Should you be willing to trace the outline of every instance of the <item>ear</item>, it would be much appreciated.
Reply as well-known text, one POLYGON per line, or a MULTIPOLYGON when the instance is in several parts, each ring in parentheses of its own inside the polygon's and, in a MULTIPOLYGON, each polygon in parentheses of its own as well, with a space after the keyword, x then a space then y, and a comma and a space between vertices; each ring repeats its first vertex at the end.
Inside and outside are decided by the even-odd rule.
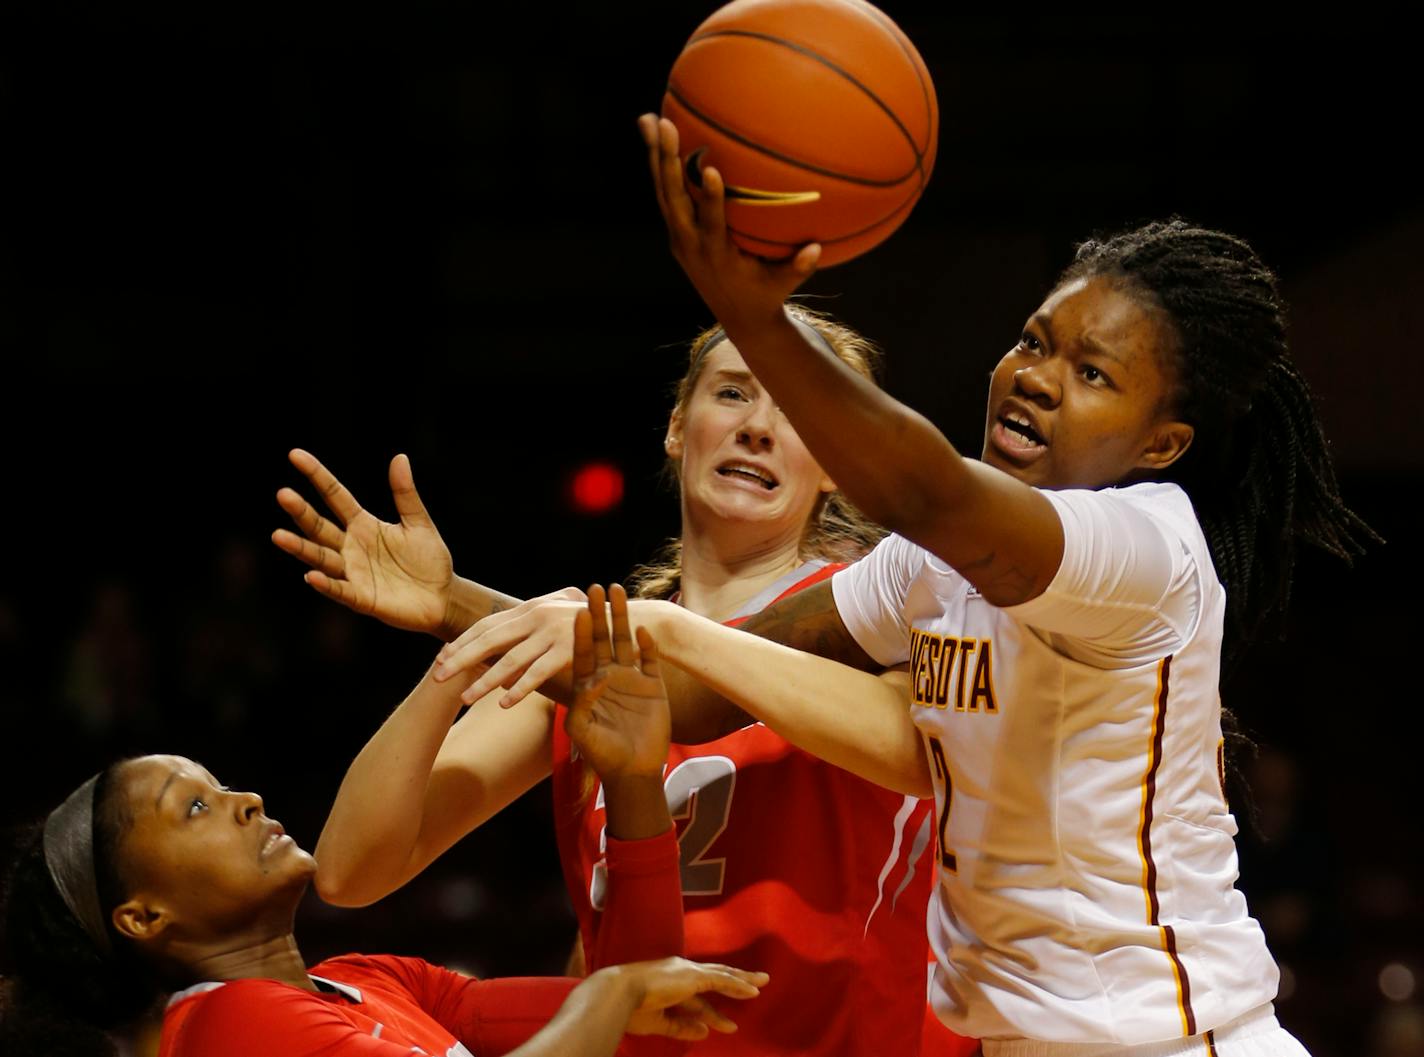
POLYGON ((142 898, 133 898, 113 909, 111 920, 120 934, 141 943, 151 942, 162 934, 172 921, 170 915, 162 908, 148 902, 142 898))
POLYGON ((821 493, 828 494, 836 492, 839 488, 834 481, 828 476, 824 474, 818 487, 821 493))
POLYGON ((680 407, 671 413, 664 443, 665 452, 669 458, 676 460, 681 459, 683 452, 683 417, 680 407))
POLYGON ((1189 448, 1194 437, 1194 427, 1181 421, 1168 421, 1159 425, 1154 432, 1149 446, 1143 453, 1138 463, 1139 467, 1155 472, 1165 469, 1179 459, 1189 448))

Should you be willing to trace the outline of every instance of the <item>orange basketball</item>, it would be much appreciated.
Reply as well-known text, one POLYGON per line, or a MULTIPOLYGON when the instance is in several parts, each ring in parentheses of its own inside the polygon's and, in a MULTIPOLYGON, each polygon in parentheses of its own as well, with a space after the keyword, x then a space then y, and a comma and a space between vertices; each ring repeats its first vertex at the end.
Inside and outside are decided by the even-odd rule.
POLYGON ((785 259, 806 242, 822 243, 821 267, 843 262, 878 245, 904 221, 929 180, 937 148, 938 110, 932 79, 912 42, 884 13, 862 0, 736 0, 713 13, 691 36, 671 70, 661 112, 678 127, 690 182, 696 187, 702 164, 717 167, 726 185, 728 227, 739 247, 768 259, 785 259))

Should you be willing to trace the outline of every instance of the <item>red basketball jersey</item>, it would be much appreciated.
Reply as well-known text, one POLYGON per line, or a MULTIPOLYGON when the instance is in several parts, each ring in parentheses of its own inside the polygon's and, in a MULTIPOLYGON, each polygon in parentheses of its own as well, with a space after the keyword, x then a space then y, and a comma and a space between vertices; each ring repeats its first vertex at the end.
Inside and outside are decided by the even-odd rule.
MULTIPOLYGON (((740 1026, 733 1036, 714 1035, 696 1046, 698 1054, 916 1055, 920 1052, 926 1002, 926 907, 934 880, 932 803, 885 790, 794 747, 759 722, 713 742, 693 747, 673 745, 664 774, 667 797, 678 826, 687 956, 771 973, 771 981, 758 998, 730 1011, 740 1026)), ((561 710, 554 727, 553 787, 560 856, 586 948, 591 949, 606 883, 603 856, 605 815, 600 788, 572 752, 561 710)), ((808 564, 752 600, 733 625, 777 599, 830 576, 837 567, 808 564)))

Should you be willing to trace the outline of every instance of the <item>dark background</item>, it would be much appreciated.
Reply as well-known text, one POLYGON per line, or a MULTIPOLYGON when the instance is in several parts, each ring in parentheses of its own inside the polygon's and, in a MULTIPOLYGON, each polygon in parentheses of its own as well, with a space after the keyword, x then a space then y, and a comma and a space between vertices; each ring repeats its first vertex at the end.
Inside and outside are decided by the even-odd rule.
MULTIPOLYGON (((4 823, 33 818, 117 752, 166 750, 196 756, 230 784, 257 789, 303 844, 313 844, 345 764, 427 665, 436 643, 347 614, 302 585, 299 566, 269 545, 290 445, 309 447, 386 517, 386 461, 403 450, 463 572, 516 594, 619 578, 677 528, 675 499, 657 484, 661 432, 684 341, 710 320, 666 252, 632 119, 658 105, 667 67, 711 4, 633 3, 605 7, 409 5, 382 13, 80 12, 0 16, 0 102, 5 182, 0 268, 5 513, 0 632, 4 823), (592 457, 620 463, 629 487, 621 507, 601 518, 573 513, 567 475, 592 457)), ((1399 28, 1322 19, 957 17, 886 2, 931 67, 943 112, 934 180, 905 227, 871 255, 816 276, 806 291, 888 351, 887 388, 936 420, 965 451, 978 451, 986 374, 1085 234, 1175 212, 1246 235, 1278 270, 1291 303, 1295 352, 1318 391, 1348 500, 1389 540, 1350 572, 1305 555, 1286 643, 1264 644, 1224 693, 1263 748, 1246 766, 1260 817, 1259 832, 1242 836, 1242 883, 1286 973, 1279 1015, 1317 1054, 1424 1054, 1424 1017, 1412 979, 1424 970, 1414 739, 1413 522, 1405 517, 1424 475, 1414 408, 1424 388, 1416 304, 1424 293, 1416 78, 1399 28)), ((403 951, 490 974, 557 972, 574 930, 556 865, 545 787, 454 849, 408 888, 366 911, 333 911, 310 899, 300 926, 310 958, 348 949, 403 951)))

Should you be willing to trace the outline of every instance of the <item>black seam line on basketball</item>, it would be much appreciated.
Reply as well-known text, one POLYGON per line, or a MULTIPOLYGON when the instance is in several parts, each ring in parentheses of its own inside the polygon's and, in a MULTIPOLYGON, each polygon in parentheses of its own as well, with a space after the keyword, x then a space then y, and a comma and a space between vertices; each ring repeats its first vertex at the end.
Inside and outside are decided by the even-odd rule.
MULTIPOLYGON (((912 208, 922 194, 922 188, 916 188, 912 194, 889 213, 864 228, 835 238, 810 240, 824 246, 837 244, 864 235, 889 222, 903 211, 912 208)), ((763 236, 740 230, 728 224, 728 231, 752 240, 770 245, 793 247, 797 247, 807 244, 804 242, 791 242, 770 239, 763 236)))
POLYGON ((709 127, 730 139, 756 152, 767 156, 793 167, 847 183, 871 187, 894 187, 920 171, 918 158, 909 171, 894 179, 878 180, 853 176, 801 161, 757 143, 717 122, 695 107, 669 81, 666 92, 691 114, 709 127))
MULTIPOLYGON (((902 38, 902 33, 889 17, 869 3, 855 5, 862 8, 865 13, 883 24, 887 32, 910 60, 917 80, 921 87, 927 121, 927 144, 932 146, 936 138, 936 113, 937 107, 931 104, 931 92, 920 70, 920 63, 915 61, 918 57, 912 46, 907 46, 907 41, 902 38)), ((922 174, 922 179, 927 180, 927 176, 922 174)), ((928 145, 925 154, 929 152, 928 145)))
POLYGON ((722 36, 741 37, 758 40, 787 48, 812 59, 838 74, 862 91, 872 102, 884 112, 901 132, 916 158, 916 167, 920 168, 923 155, 912 135, 892 109, 869 88, 848 71, 808 47, 773 35, 747 30, 718 30, 695 37, 688 41, 688 47, 700 41, 722 36))

